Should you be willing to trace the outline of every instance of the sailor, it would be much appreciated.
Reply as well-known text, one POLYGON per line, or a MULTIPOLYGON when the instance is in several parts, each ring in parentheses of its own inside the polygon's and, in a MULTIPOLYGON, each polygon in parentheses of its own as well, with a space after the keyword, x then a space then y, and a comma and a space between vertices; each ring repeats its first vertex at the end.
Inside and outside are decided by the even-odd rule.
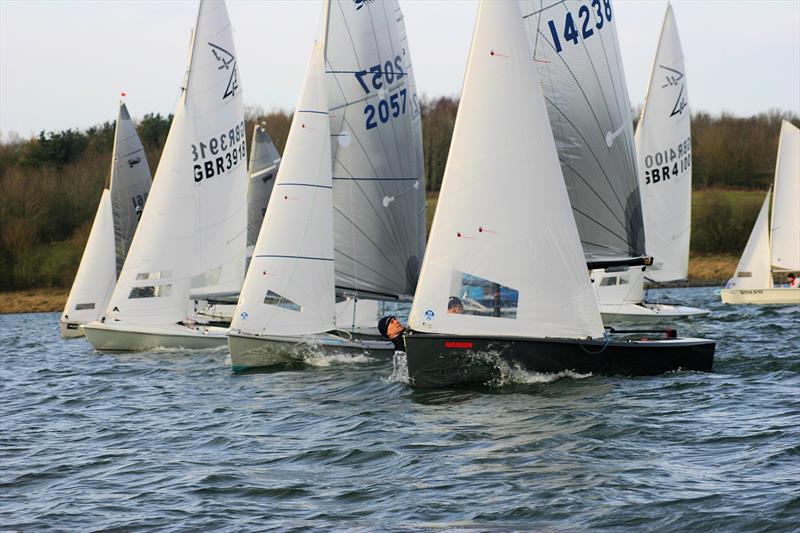
POLYGON ((789 287, 792 288, 800 288, 800 280, 798 280, 794 273, 789 273, 786 277, 787 282, 789 287))
POLYGON ((385 316, 378 321, 378 330, 382 336, 392 341, 396 351, 405 351, 405 342, 402 334, 406 329, 395 316, 385 316))

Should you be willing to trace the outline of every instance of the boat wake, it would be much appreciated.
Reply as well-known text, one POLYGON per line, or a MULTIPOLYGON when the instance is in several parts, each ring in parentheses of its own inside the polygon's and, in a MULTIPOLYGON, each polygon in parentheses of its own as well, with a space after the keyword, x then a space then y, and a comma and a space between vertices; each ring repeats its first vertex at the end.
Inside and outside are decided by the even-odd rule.
POLYGON ((388 377, 387 381, 397 383, 410 384, 409 373, 407 363, 407 357, 405 353, 401 351, 395 351, 393 358, 393 367, 391 375, 388 377))
POLYGON ((308 366, 319 367, 328 367, 332 365, 345 364, 362 364, 374 362, 376 360, 364 354, 347 354, 314 353, 307 354, 302 358, 302 362, 308 366))
POLYGON ((577 372, 567 370, 555 373, 543 373, 530 371, 520 367, 517 363, 511 364, 500 357, 499 353, 495 352, 482 352, 473 354, 474 361, 485 364, 488 363, 494 367, 493 377, 485 382, 486 385, 493 388, 499 388, 511 385, 528 384, 542 384, 551 383, 563 379, 585 379, 593 376, 591 373, 582 374, 577 372))

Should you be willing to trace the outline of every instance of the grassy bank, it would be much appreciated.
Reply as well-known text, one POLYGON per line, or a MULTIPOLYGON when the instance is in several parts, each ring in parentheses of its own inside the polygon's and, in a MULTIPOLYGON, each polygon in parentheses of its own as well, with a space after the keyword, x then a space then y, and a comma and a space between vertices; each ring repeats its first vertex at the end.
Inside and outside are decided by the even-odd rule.
POLYGON ((49 289, 34 289, 21 291, 5 292, 0 292, 0 314, 15 313, 44 312, 53 312, 63 310, 68 294, 69 290, 60 288, 51 288, 49 289))

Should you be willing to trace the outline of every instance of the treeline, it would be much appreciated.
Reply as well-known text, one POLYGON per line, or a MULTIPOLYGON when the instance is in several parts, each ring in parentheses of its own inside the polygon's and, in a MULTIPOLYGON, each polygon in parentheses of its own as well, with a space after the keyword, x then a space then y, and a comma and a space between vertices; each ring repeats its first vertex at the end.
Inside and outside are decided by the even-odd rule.
MULTIPOLYGON (((42 132, 37 138, 0 143, 0 263, 0 291, 47 286, 68 287, 71 283, 90 229, 102 188, 108 182, 115 123, 107 122, 83 131, 71 129, 57 132, 42 132)), ((766 189, 772 181, 781 120, 786 119, 800 125, 796 115, 777 110, 745 118, 724 114, 717 116, 702 112, 693 114, 693 180, 696 188, 741 189, 766 189)), ((743 247, 760 203, 721 195, 702 195, 706 205, 695 202, 696 223, 693 228, 693 252, 738 254, 743 247)), ((421 99, 426 191, 438 192, 446 162, 458 105, 456 98, 421 99)), ((151 170, 154 174, 173 117, 148 113, 136 127, 145 147, 151 170)), ((246 114, 248 146, 254 123, 263 123, 279 150, 283 150, 291 122, 291 114, 282 111, 264 112, 259 108, 248 108, 246 114)))

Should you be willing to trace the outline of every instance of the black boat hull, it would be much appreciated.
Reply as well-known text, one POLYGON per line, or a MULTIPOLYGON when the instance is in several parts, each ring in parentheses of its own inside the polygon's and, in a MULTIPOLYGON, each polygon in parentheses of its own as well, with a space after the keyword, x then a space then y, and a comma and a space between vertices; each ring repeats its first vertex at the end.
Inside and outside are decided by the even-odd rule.
POLYGON ((422 388, 431 388, 470 383, 486 383, 501 377, 502 366, 538 373, 556 373, 569 371, 581 374, 639 376, 656 375, 675 370, 712 371, 716 343, 710 340, 700 339, 603 340, 492 338, 420 333, 413 332, 405 337, 408 369, 411 386, 422 388))

